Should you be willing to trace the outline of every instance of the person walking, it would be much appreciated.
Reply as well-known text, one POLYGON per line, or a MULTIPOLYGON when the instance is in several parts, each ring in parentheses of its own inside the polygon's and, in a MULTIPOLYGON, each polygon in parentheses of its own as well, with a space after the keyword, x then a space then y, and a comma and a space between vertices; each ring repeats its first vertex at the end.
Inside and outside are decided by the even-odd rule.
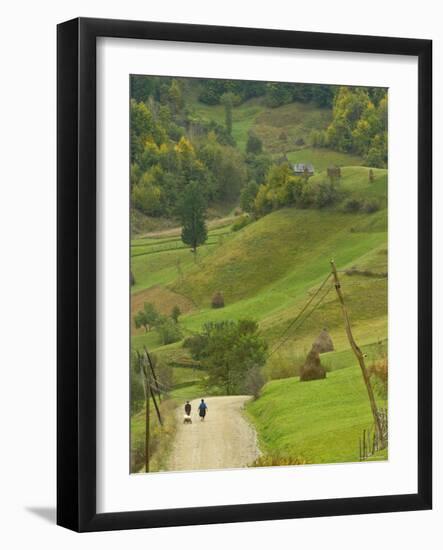
POLYGON ((204 421, 206 414, 206 410, 207 412, 208 408, 205 402, 204 403, 204 399, 201 399, 201 403, 200 403, 198 408, 199 410, 199 415, 201 419, 201 421, 204 421))
POLYGON ((190 416, 191 412, 191 405, 189 401, 186 401, 185 408, 184 406, 185 414, 188 416, 190 416))

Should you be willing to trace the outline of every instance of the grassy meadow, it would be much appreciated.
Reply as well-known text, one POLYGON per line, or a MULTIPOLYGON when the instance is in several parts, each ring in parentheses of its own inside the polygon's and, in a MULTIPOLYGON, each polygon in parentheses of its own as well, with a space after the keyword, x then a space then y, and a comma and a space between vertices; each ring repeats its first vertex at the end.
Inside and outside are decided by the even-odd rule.
MULTIPOLYGON (((263 368, 264 384, 258 397, 247 406, 245 415, 257 431, 260 450, 264 455, 301 457, 306 463, 330 463, 358 461, 360 433, 372 426, 372 416, 361 372, 345 333, 341 308, 331 279, 326 283, 321 303, 299 323, 291 324, 330 272, 330 259, 335 260, 355 339, 365 354, 368 367, 387 355, 388 337, 387 294, 388 251, 387 246, 387 169, 373 167, 371 179, 363 156, 313 146, 308 139, 312 130, 325 130, 332 121, 332 110, 307 103, 294 102, 274 108, 267 107, 260 98, 251 98, 232 109, 232 136, 238 149, 244 153, 251 131, 260 138, 264 150, 275 159, 284 154, 290 163, 313 163, 315 172, 308 184, 320 185, 327 181, 327 168, 332 165, 341 167, 341 176, 336 183, 337 197, 334 203, 323 208, 280 207, 262 216, 253 217, 242 229, 232 230, 242 214, 237 201, 208 209, 208 237, 194 255, 182 240, 180 223, 172 217, 167 223, 152 216, 136 228, 148 227, 147 231, 133 229, 131 244, 131 271, 135 280, 131 290, 131 317, 149 301, 162 316, 169 316, 175 305, 179 307, 180 339, 164 345, 160 331, 131 325, 132 349, 142 351, 145 345, 171 373, 170 403, 165 402, 166 436, 155 450, 152 469, 163 469, 174 435, 174 407, 188 400, 210 394, 205 367, 196 368, 184 341, 200 333, 206 323, 253 318, 258 324, 258 333, 272 353, 263 368), (322 328, 327 329, 334 345, 334 351, 319 355, 327 372, 326 379, 300 382, 299 370, 322 328), (210 302, 217 291, 223 292, 224 307, 215 309, 210 302), (377 209, 352 208, 353 204, 362 205, 376 200, 377 209)), ((193 118, 225 124, 224 105, 206 105, 190 93, 187 104, 193 118)), ((131 419, 131 442, 133 453, 142 446, 144 412, 141 408, 131 419)), ((387 408, 386 393, 376 391, 377 406, 387 408)), ((387 459, 386 449, 372 458, 387 459)), ((133 471, 139 471, 141 462, 139 457, 134 463, 133 471)))

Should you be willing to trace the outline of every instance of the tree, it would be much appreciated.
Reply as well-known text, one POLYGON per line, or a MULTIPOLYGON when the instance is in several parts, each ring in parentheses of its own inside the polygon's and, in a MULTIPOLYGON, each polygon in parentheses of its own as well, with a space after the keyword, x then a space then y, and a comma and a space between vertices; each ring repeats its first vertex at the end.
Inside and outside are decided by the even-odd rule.
POLYGON ((254 210, 254 202, 258 192, 259 187, 255 181, 249 181, 243 189, 240 196, 240 206, 244 212, 252 213, 254 210))
POLYGON ((254 211, 262 215, 267 213, 274 209, 295 204, 301 192, 302 184, 301 178, 295 176, 289 164, 285 163, 278 165, 273 165, 268 173, 265 184, 260 185, 254 201, 254 211))
POLYGON ((209 192, 210 198, 220 201, 229 202, 237 199, 240 191, 246 180, 246 171, 244 159, 241 153, 235 148, 228 146, 221 145, 216 138, 214 133, 209 134, 207 142, 199 149, 199 157, 203 163, 208 177, 208 184, 205 186, 209 192))
POLYGON ((145 302, 142 310, 138 311, 134 317, 135 324, 136 328, 144 327, 146 332, 150 330, 155 326, 158 321, 160 317, 158 312, 153 304, 145 302))
POLYGON ((273 163, 272 158, 270 155, 263 153, 258 155, 248 154, 246 160, 247 165, 248 179, 254 181, 258 184, 264 183, 268 174, 269 170, 273 163))
POLYGON ((180 112, 183 108, 184 104, 182 92, 180 84, 177 79, 173 79, 170 87, 168 91, 168 95, 173 109, 175 113, 180 112))
POLYGON ((291 102, 293 93, 293 85, 285 83, 266 83, 266 104, 271 107, 277 107, 291 102))
POLYGON ((173 322, 178 323, 178 319, 182 312, 181 311, 178 305, 175 305, 172 310, 171 313, 171 318, 175 321, 173 322))
POLYGON ((163 345, 171 344, 178 341, 182 339, 182 334, 179 325, 173 319, 169 318, 162 318, 160 322, 157 327, 157 330, 161 338, 163 345))
POLYGON ((232 111, 233 105, 236 101, 236 95, 231 92, 226 92, 220 98, 221 102, 224 106, 225 110, 225 125, 228 132, 230 135, 232 132, 232 111))
POLYGON ((262 151, 262 141, 254 134, 250 133, 248 137, 248 138, 246 146, 246 152, 249 153, 256 155, 261 153, 262 151))
POLYGON ((194 357, 208 368, 207 387, 217 388, 228 395, 238 394, 251 389, 253 379, 257 382, 257 370, 265 365, 267 344, 258 333, 258 325, 255 321, 246 319, 237 321, 225 321, 205 324, 203 336, 198 340, 199 345, 197 350, 192 350, 194 357))
POLYGON ((144 103, 138 103, 132 99, 130 105, 130 126, 131 148, 131 159, 136 161, 143 151, 145 141, 146 141, 153 131, 154 124, 151 113, 144 103))
MULTIPOLYGON (((159 186, 155 183, 152 172, 145 172, 137 184, 133 186, 132 193, 132 203, 134 207, 148 215, 156 216, 162 213, 161 200, 162 194, 159 186)), ((154 167, 154 171, 156 171, 160 168, 159 167, 154 167)))
POLYGON ((191 251, 196 254, 198 246, 207 241, 207 229, 205 221, 206 202, 199 187, 194 181, 187 185, 182 197, 181 203, 179 208, 182 224, 181 238, 184 243, 191 247, 191 251))

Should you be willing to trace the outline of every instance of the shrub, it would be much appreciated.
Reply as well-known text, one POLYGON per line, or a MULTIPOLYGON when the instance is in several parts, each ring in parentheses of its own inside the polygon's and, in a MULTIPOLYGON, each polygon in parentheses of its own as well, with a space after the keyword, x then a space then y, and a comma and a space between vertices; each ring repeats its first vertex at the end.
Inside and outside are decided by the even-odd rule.
POLYGON ((321 130, 312 130, 309 137, 310 144, 315 147, 323 147, 327 146, 326 132, 321 130))
POLYGON ((373 388, 376 393, 383 399, 387 399, 388 389, 388 360, 387 355, 383 355, 382 357, 374 361, 370 366, 368 370, 370 375, 373 388))
POLYGON ((330 182, 322 182, 317 185, 315 200, 315 204, 318 208, 322 208, 331 205, 336 201, 337 197, 337 192, 335 186, 330 182))
POLYGON ((164 362, 160 362, 155 368, 157 379, 164 388, 168 388, 172 387, 173 381, 173 371, 172 366, 164 362))
POLYGON ((353 213, 362 212, 370 214, 376 212, 380 209, 380 203, 375 199, 369 199, 365 201, 361 201, 353 198, 348 198, 344 203, 342 209, 344 213, 353 213))
POLYGON ((305 145, 305 142, 303 138, 301 137, 300 137, 296 139, 295 143, 297 146, 301 146, 305 145))
POLYGON ((207 339, 206 335, 198 334, 193 335, 195 336, 190 336, 185 339, 183 343, 183 347, 189 349, 192 357, 199 359, 201 350, 205 347, 207 339))
POLYGON ((173 322, 178 323, 178 319, 179 317, 182 313, 178 305, 175 305, 172 310, 171 313, 171 318, 175 321, 173 322))
POLYGON ((247 214, 238 218, 233 225, 232 224, 231 230, 235 232, 238 231, 247 225, 252 222, 252 218, 248 215, 247 214))
POLYGON ((297 201, 297 206, 304 208, 323 208, 332 205, 337 201, 338 193, 334 184, 326 181, 314 184, 306 184, 301 191, 297 201))
POLYGON ((379 202, 377 200, 373 199, 374 200, 368 200, 363 203, 362 207, 362 211, 366 213, 372 213, 377 212, 380 208, 379 202))
POLYGON ((295 456, 274 454, 265 454, 257 458, 253 463, 248 466, 253 467, 265 467, 280 466, 301 465, 309 464, 305 459, 299 456, 295 456))
POLYGON ((261 390, 265 382, 263 374, 261 369, 257 367, 253 367, 247 371, 245 377, 244 386, 244 390, 248 395, 253 395, 256 400, 259 396, 261 390))
POLYGON ((211 303, 212 308, 216 309, 217 308, 223 308, 225 304, 224 301, 224 297, 222 293, 223 292, 218 291, 213 295, 211 303))
POLYGON ((164 345, 170 344, 181 340, 182 336, 181 330, 178 324, 174 320, 170 318, 165 318, 162 323, 158 325, 157 329, 162 341, 164 345))
POLYGON ((243 211, 248 212, 253 212, 254 208, 254 202, 258 192, 259 186, 253 181, 249 181, 243 189, 240 196, 240 205, 243 211))
POLYGON ((343 205, 343 212, 348 213, 355 213, 360 211, 362 206, 362 203, 356 199, 347 199, 343 205))

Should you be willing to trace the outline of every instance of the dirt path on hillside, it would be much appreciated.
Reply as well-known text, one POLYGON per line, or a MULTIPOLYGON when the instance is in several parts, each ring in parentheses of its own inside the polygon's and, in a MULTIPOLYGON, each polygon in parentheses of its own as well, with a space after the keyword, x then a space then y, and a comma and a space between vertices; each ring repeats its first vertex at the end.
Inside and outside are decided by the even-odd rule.
MULTIPOLYGON (((181 235, 182 227, 181 226, 177 227, 160 230, 144 233, 136 236, 138 239, 143 238, 153 238, 168 237, 177 236, 181 235)), ((218 228, 229 225, 235 221, 236 217, 234 216, 227 216, 222 218, 218 218, 211 220, 207 221, 207 226, 209 230, 218 228)))
POLYGON ((248 396, 222 396, 205 398, 208 408, 205 420, 201 421, 198 415, 198 409, 199 399, 191 401, 192 409, 191 415, 193 424, 183 424, 183 406, 178 407, 177 414, 178 428, 174 444, 168 464, 168 470, 172 471, 189 470, 200 470, 245 467, 256 459, 259 453, 255 431, 246 420, 242 413, 243 405, 252 397, 248 396))

